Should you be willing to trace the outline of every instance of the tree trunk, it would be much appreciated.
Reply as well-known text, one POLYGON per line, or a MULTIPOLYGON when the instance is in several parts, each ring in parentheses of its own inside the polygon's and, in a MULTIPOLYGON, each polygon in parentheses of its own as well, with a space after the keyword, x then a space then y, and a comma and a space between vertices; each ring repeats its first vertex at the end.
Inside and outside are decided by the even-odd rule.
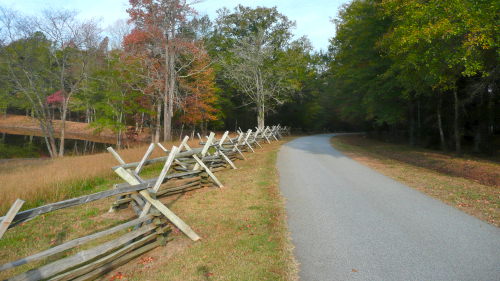
POLYGON ((54 155, 51 144, 47 136, 44 136, 45 144, 46 142, 47 149, 51 158, 55 158, 54 155))
POLYGON ((168 113, 168 105, 170 101, 169 97, 170 85, 170 51, 168 37, 167 33, 167 41, 165 44, 165 87, 163 90, 163 141, 169 141, 169 133, 172 128, 172 122, 170 117, 168 113))
POLYGON ((457 154, 461 154, 461 137, 459 123, 459 102, 458 98, 457 89, 455 88, 453 89, 454 103, 454 131, 455 145, 455 149, 457 154))
POLYGON ((410 100, 409 103, 409 145, 414 146, 416 145, 415 138, 415 115, 415 111, 414 104, 412 100, 410 100))
POLYGON ((74 155, 78 155, 78 146, 77 148, 78 144, 77 146, 78 141, 75 140, 74 143, 73 153, 74 155))
POLYGON ((171 25, 171 30, 166 32, 167 42, 165 46, 165 65, 166 69, 165 78, 164 101, 164 128, 163 141, 172 141, 172 121, 174 110, 175 94, 176 84, 175 61, 176 57, 175 52, 175 46, 170 44, 175 37, 175 27, 171 25))
POLYGON ((175 90, 176 81, 175 64, 175 53, 176 52, 172 51, 169 54, 169 71, 168 69, 169 74, 169 78, 168 101, 169 99, 168 108, 168 115, 166 126, 167 124, 167 128, 165 136, 165 140, 167 141, 171 141, 172 139, 172 120, 174 112, 175 90))
POLYGON ((84 142, 83 154, 86 155, 87 153, 88 146, 89 142, 90 141, 86 140, 84 142))
MULTIPOLYGON (((169 102, 167 107, 166 110, 164 124, 164 141, 171 141, 172 139, 172 128, 173 108, 173 103, 171 102, 169 102)), ((170 97, 171 97, 170 93, 169 96, 170 97)))
POLYGON ((161 103, 162 102, 158 101, 157 108, 156 120, 155 125, 155 130, 153 140, 153 142, 157 143, 160 142, 160 136, 161 118, 161 103))
POLYGON ((65 136, 65 125, 68 108, 69 98, 63 100, 62 110, 61 115, 61 124, 59 152, 59 157, 63 157, 64 156, 65 136))
POLYGON ((260 129, 264 128, 265 124, 265 116, 263 108, 260 105, 258 108, 258 114, 257 118, 258 128, 260 129))
MULTIPOLYGON (((201 135, 206 136, 208 136, 208 130, 207 123, 206 121, 202 121, 200 124, 201 135)), ((203 141, 203 139, 200 140, 203 141)))
POLYGON ((121 149, 122 145, 122 129, 120 128, 117 133, 117 148, 120 149, 121 149))
POLYGON ((437 110, 437 115, 438 127, 440 138, 440 142, 441 148, 443 151, 447 151, 447 147, 446 145, 445 138, 443 130, 442 122, 441 109, 441 105, 442 99, 441 101, 441 96, 438 97, 437 110))
POLYGON ((51 158, 55 158, 58 156, 57 153, 57 149, 56 140, 54 136, 54 131, 52 127, 52 125, 49 126, 51 127, 47 130, 51 132, 49 133, 47 138, 48 140, 49 152, 51 156, 51 158))
POLYGON ((420 98, 418 98, 417 105, 417 137, 416 135, 417 142, 420 146, 422 143, 422 132, 421 115, 421 107, 420 98))
POLYGON ((90 111, 88 106, 86 109, 86 123, 90 123, 90 111))
MULTIPOLYGON (((119 116, 118 117, 119 128, 117 134, 117 148, 120 149, 121 149, 122 145, 122 128, 121 126, 123 122, 123 112, 120 112, 119 116)), ((123 109, 123 106, 122 107, 123 109)))
POLYGON ((179 140, 182 140, 183 137, 184 123, 182 123, 181 128, 179 135, 179 140))
POLYGON ((143 131, 142 129, 144 124, 145 114, 143 113, 141 113, 140 117, 140 121, 137 121, 137 118, 136 120, 135 133, 139 134, 143 131))

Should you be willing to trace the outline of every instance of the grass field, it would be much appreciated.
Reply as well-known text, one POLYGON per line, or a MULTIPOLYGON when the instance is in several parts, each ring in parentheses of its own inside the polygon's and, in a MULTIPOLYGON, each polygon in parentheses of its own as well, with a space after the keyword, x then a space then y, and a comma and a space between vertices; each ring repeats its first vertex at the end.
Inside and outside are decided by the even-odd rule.
MULTIPOLYGON (((105 152, 97 154, 84 156, 69 156, 57 159, 49 160, 45 159, 35 160, 17 160, 0 163, 0 213, 3 214, 18 197, 26 201, 23 209, 31 208, 51 202, 54 202, 88 193, 91 187, 113 177, 112 167, 117 165, 116 161, 110 153, 105 152)), ((147 145, 118 151, 126 162, 130 162, 139 161, 146 150, 147 145)), ((166 155, 160 149, 156 148, 153 153, 153 157, 166 155)), ((189 142, 192 147, 199 147, 197 139, 189 142)), ((179 141, 165 144, 164 145, 169 148, 175 144, 179 145, 179 141)))
POLYGON ((500 163, 494 159, 486 160, 470 156, 456 157, 452 155, 424 149, 420 149, 405 145, 391 144, 369 139, 362 136, 342 136, 332 138, 332 145, 351 158, 411 187, 425 193, 478 218, 496 226, 500 226, 500 163))
MULTIPOLYGON (((288 238, 283 201, 279 193, 277 172, 275 166, 277 151, 283 141, 264 145, 264 149, 257 149, 255 154, 246 153, 247 161, 237 161, 238 170, 225 170, 216 174, 225 185, 223 189, 208 187, 199 190, 162 199, 169 207, 193 228, 203 239, 198 242, 192 242, 176 230, 170 237, 175 238, 164 247, 159 247, 112 272, 101 280, 297 280, 297 266, 293 258, 291 244, 288 238)), ((0 263, 4 263, 48 248, 80 236, 98 231, 127 220, 135 215, 129 208, 115 213, 106 213, 113 199, 98 201, 81 206, 44 215, 8 231, 0 243, 0 263)), ((88 176, 86 180, 87 184, 81 187, 79 193, 89 193, 107 189, 119 179, 108 171, 115 161, 108 155, 94 155, 95 158, 77 157, 57 160, 53 162, 33 164, 30 166, 33 170, 66 167, 79 175, 93 173, 94 177, 88 176), (79 164, 82 159, 87 164, 80 170, 71 166, 79 164)), ((137 160, 143 149, 124 151, 126 160, 137 160)), ((0 273, 0 279, 32 268, 26 265, 19 268, 0 273)), ((61 197, 66 197, 76 185, 69 187, 61 184, 61 197)), ((150 178, 158 173, 159 165, 145 171, 150 178)), ((23 166, 9 172, 21 173, 23 166)), ((52 191, 45 189, 39 189, 35 194, 52 191)), ((77 179, 69 176, 65 182, 77 179)), ((49 259, 33 266, 49 262, 49 259)), ((63 254, 69 256, 74 250, 63 254)), ((56 199, 52 195, 46 198, 56 199)))

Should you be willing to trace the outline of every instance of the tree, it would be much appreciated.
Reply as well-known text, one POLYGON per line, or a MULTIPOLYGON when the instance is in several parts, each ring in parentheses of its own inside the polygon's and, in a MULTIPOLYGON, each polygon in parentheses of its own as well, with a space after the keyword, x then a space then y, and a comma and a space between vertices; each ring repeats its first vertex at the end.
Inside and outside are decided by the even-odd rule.
POLYGON ((295 93, 292 99, 287 99, 283 105, 277 109, 276 114, 270 114, 269 118, 280 124, 313 131, 320 130, 329 125, 323 99, 324 93, 323 85, 324 81, 321 76, 324 71, 325 65, 324 57, 319 53, 313 53, 312 45, 307 37, 302 37, 291 42, 285 51, 280 54, 282 63, 278 66, 286 69, 287 74, 286 79, 287 83, 291 86, 291 90, 295 93))
POLYGON ((131 24, 127 22, 128 21, 124 19, 120 19, 115 21, 112 25, 108 26, 107 30, 110 36, 110 48, 113 50, 120 49, 118 50, 123 50, 123 41, 125 37, 126 36, 131 33, 132 29, 133 28, 131 24))
POLYGON ((52 157, 63 156, 65 139, 65 123, 71 98, 80 89, 81 83, 88 74, 88 67, 93 57, 99 43, 99 30, 93 21, 79 22, 75 17, 74 13, 66 11, 46 11, 42 17, 26 17, 2 8, 0 22, 5 33, 5 46, 2 50, 3 63, 8 70, 5 74, 13 89, 28 101, 32 108, 34 115, 38 120, 45 137, 49 153, 52 157), (51 108, 51 103, 48 97, 55 93, 60 96, 61 110, 60 114, 61 124, 59 148, 57 148, 53 121, 55 117, 51 108))
MULTIPOLYGON (((163 130, 164 140, 171 140, 172 119, 174 114, 174 107, 176 99, 177 83, 178 79, 177 74, 178 67, 184 67, 177 65, 179 54, 179 46, 183 44, 182 39, 177 36, 179 27, 187 21, 187 17, 191 15, 193 11, 185 0, 130 0, 131 7, 126 11, 129 13, 131 22, 134 23, 135 27, 130 36, 136 35, 136 43, 145 43, 140 45, 150 58, 156 58, 158 65, 158 71, 162 72, 163 85, 160 93, 163 104, 163 130)), ((158 115, 161 107, 157 107, 158 115)), ((155 138, 159 140, 159 133, 155 138)))
POLYGON ((380 126, 385 124, 392 125, 398 124, 405 119, 405 107, 398 106, 406 102, 400 86, 389 71, 393 61, 383 55, 377 45, 379 41, 389 29, 391 22, 390 18, 384 18, 375 1, 354 1, 350 4, 343 6, 339 13, 339 17, 334 22, 337 28, 335 37, 331 39, 330 50, 332 58, 330 66, 330 89, 335 101, 340 103, 338 109, 341 117, 352 122, 357 123, 369 120, 380 126))
POLYGON ((11 86, 11 90, 15 95, 28 101, 38 120, 46 142, 47 148, 51 157, 58 157, 53 121, 54 117, 47 101, 47 96, 52 93, 54 89, 51 84, 54 83, 54 77, 44 69, 51 66, 51 58, 50 51, 51 43, 42 32, 32 32, 28 27, 31 23, 28 18, 22 17, 13 11, 5 9, 0 9, 1 15, 0 19, 5 36, 3 41, 5 45, 1 49, 1 62, 6 71, 2 73, 2 79, 8 82, 11 86))
POLYGON ((499 42, 495 27, 498 20, 499 5, 494 1, 448 1, 356 0, 343 6, 334 22, 337 27, 336 35, 330 42, 330 62, 325 79, 327 98, 333 116, 337 115, 355 126, 365 123, 367 129, 388 132, 393 136, 406 134, 411 145, 419 143, 430 147, 438 141, 444 150, 449 145, 448 138, 453 140, 456 151, 460 153, 462 144, 473 135, 475 151, 479 151, 480 146, 484 147, 495 131, 494 109, 498 107, 497 89, 499 52, 498 47, 499 42))
POLYGON ((287 74, 286 70, 280 67, 281 63, 279 53, 284 51, 289 42, 291 35, 290 29, 295 25, 285 16, 279 13, 276 8, 267 8, 259 7, 255 9, 241 6, 236 7, 233 13, 226 9, 220 10, 214 37, 219 43, 216 49, 222 52, 220 58, 223 75, 240 93, 244 94, 247 99, 248 104, 254 104, 257 112, 257 123, 259 127, 264 127, 265 114, 277 105, 282 104, 292 91, 291 86, 286 80, 287 74))
MULTIPOLYGON (((389 53, 400 65, 413 69, 427 78, 428 85, 440 93, 449 93, 453 95, 453 121, 455 149, 460 154, 462 134, 460 122, 460 113, 463 105, 460 99, 459 83, 463 82, 464 78, 478 75, 486 77, 495 69, 499 56, 498 50, 499 44, 497 26, 499 6, 491 1, 454 0, 445 2, 436 0, 423 2, 418 1, 384 0, 382 6, 386 14, 394 19, 393 29, 385 37, 383 42, 389 53)), ((441 127, 439 134, 443 135, 441 127)))
POLYGON ((82 22, 77 20, 74 12, 62 10, 47 10, 42 17, 35 20, 36 27, 44 33, 47 38, 51 43, 51 47, 53 51, 49 52, 54 67, 46 68, 52 70, 50 74, 56 77, 58 90, 62 93, 61 110, 61 124, 59 150, 58 156, 63 156, 64 152, 66 121, 70 102, 73 95, 79 91, 83 81, 89 74, 90 65, 95 61, 95 56, 99 49, 99 45, 101 41, 100 33, 101 31, 97 23, 91 20, 82 22))
MULTIPOLYGON (((92 74, 95 78, 88 82, 89 92, 93 93, 93 98, 92 102, 96 112, 96 119, 91 123, 99 130, 106 128, 113 130, 116 134, 116 142, 118 147, 122 146, 124 131, 127 126, 126 117, 142 111, 141 104, 137 102, 141 92, 134 90, 134 85, 141 82, 138 73, 139 65, 137 61, 132 58, 127 56, 121 50, 113 50, 106 58, 105 64, 92 74)), ((92 95, 84 95, 84 97, 88 97, 92 95)))
POLYGON ((192 60, 191 69, 184 75, 181 71, 179 74, 180 79, 179 84, 180 91, 183 93, 180 106, 182 113, 180 121, 192 126, 201 125, 205 124, 218 118, 218 112, 216 105, 218 99, 216 95, 215 76, 214 69, 210 66, 211 60, 205 50, 201 47, 189 53, 194 53, 192 60))

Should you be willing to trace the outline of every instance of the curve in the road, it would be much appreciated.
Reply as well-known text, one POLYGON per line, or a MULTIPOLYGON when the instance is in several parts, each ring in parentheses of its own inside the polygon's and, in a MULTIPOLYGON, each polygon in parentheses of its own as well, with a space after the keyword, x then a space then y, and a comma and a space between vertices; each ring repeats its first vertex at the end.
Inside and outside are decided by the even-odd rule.
POLYGON ((289 227, 297 258, 300 264, 300 279, 317 281, 328 280, 441 280, 471 280, 475 281, 500 280, 500 229, 492 226, 376 172, 346 157, 330 145, 330 138, 334 135, 317 135, 296 139, 284 145, 279 153, 278 160, 281 190, 286 200, 289 227))

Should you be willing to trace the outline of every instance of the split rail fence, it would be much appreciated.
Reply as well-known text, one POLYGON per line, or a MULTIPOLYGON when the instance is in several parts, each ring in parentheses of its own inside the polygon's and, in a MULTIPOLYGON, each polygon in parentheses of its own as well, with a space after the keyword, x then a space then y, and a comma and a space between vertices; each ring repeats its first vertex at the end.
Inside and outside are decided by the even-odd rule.
POLYGON ((112 189, 62 201, 19 212, 25 201, 18 199, 4 217, 0 217, 0 239, 6 231, 38 216, 61 209, 69 208, 107 198, 117 197, 109 210, 114 213, 119 209, 131 206, 136 213, 136 217, 122 224, 82 237, 65 242, 59 245, 15 261, 0 265, 0 271, 8 270, 22 265, 60 256, 67 251, 99 239, 108 238, 108 241, 95 246, 44 264, 38 267, 11 277, 6 280, 92 280, 135 258, 144 253, 167 243, 169 233, 174 226, 195 242, 201 237, 187 224, 158 199, 162 197, 185 192, 200 188, 205 184, 213 183, 219 187, 223 186, 214 173, 227 168, 237 169, 235 163, 236 159, 246 159, 243 152, 253 152, 264 143, 278 140, 284 135, 290 134, 290 128, 278 126, 245 131, 238 130, 236 137, 230 137, 227 131, 218 140, 212 132, 204 139, 198 134, 201 147, 194 148, 188 145, 189 136, 185 137, 179 145, 168 149, 159 143, 151 143, 144 155, 138 162, 126 163, 119 154, 111 146, 107 149, 114 157, 118 164, 111 169, 125 182, 114 185, 112 189), (163 168, 157 177, 146 179, 140 175, 145 166, 163 162, 163 168), (149 159, 155 148, 161 149, 166 156, 149 159))

